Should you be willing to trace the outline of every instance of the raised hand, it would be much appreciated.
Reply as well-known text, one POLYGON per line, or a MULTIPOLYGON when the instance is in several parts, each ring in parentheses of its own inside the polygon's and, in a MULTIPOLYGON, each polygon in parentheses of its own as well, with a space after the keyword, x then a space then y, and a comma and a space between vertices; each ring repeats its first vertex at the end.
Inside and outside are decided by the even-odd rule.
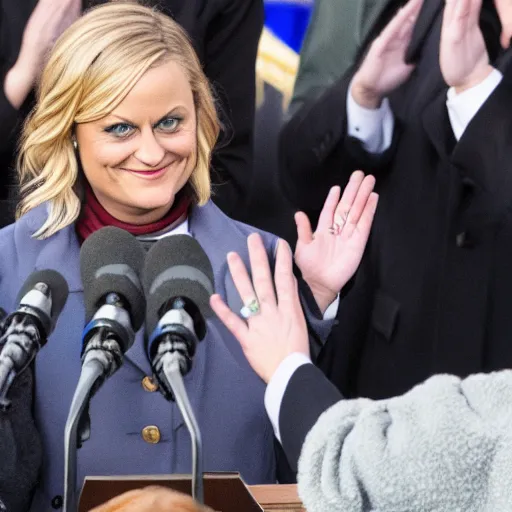
POLYGON ((495 6, 499 16, 502 28, 501 38, 500 38, 502 47, 505 49, 509 48, 511 42, 512 36, 512 0, 494 0, 495 6))
POLYGON ((25 28, 19 56, 15 64, 8 73, 4 85, 4 90, 7 97, 15 108, 19 108, 31 90, 42 71, 49 53, 59 36, 80 16, 82 7, 82 0, 39 0, 25 28))
POLYGON ((441 37, 440 50, 440 66, 445 81, 450 87, 455 87, 457 92, 461 92, 480 83, 491 73, 493 69, 489 62, 489 57, 479 23, 480 13, 482 6, 482 0, 446 0, 441 37))
POLYGON ((299 298, 297 282, 293 272, 293 260, 292 253, 287 243, 281 240, 278 247, 273 279, 266 251, 260 236, 252 233, 248 239, 248 244, 252 275, 252 283, 242 259, 235 253, 228 254, 228 263, 233 280, 244 304, 259 304, 247 321, 241 319, 239 315, 232 312, 219 295, 212 296, 211 305, 214 312, 241 344, 244 353, 255 372, 267 383, 283 360, 291 353, 299 352, 309 356, 309 342, 306 323, 299 298))
POLYGON ((311 290, 322 313, 333 302, 340 291, 355 273, 361 261, 371 228, 379 196, 373 192, 375 181, 373 176, 364 176, 364 172, 358 171, 353 173, 340 201, 340 187, 333 187, 329 193, 320 216, 316 231, 313 234, 308 217, 302 212, 297 213, 295 217, 298 233, 298 240, 295 253, 295 261, 311 290))
POLYGON ((372 44, 367 55, 352 81, 351 94, 355 101, 361 106, 372 109, 378 108, 383 98, 407 80, 415 67, 405 63, 405 55, 411 39, 415 23, 422 5, 422 0, 410 0, 395 16, 372 44))

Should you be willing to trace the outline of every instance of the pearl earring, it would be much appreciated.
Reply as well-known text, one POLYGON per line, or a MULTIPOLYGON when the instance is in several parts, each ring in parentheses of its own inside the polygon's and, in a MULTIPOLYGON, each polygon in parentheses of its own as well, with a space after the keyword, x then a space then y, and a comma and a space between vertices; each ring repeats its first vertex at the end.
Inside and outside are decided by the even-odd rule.
POLYGON ((72 142, 73 146, 76 151, 78 147, 78 145, 77 140, 74 138, 73 137, 72 142))

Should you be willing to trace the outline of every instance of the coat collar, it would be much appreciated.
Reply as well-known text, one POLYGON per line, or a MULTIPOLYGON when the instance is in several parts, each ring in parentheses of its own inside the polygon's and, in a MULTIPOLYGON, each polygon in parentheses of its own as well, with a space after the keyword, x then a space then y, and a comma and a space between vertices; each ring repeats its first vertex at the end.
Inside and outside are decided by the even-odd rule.
MULTIPOLYGON (((74 225, 66 227, 48 239, 42 240, 35 239, 33 235, 42 226, 48 215, 47 205, 43 204, 23 216, 15 225, 15 238, 22 275, 26 277, 36 269, 52 269, 60 272, 67 281, 70 293, 84 292, 80 272, 80 247, 74 225)), ((233 230, 237 231, 236 224, 210 201, 206 205, 193 207, 189 216, 189 230, 192 236, 197 239, 207 254, 215 272, 215 290, 225 297, 229 305, 236 310, 241 309, 241 301, 227 270, 226 254, 231 250, 240 250, 240 240, 246 236, 233 237, 233 230)), ((140 330, 133 346, 126 354, 126 363, 133 364, 148 376, 152 373, 144 348, 143 330, 140 330)), ((205 359, 196 357, 193 372, 187 376, 186 380, 204 373, 205 359)))
MULTIPOLYGON (((33 236, 44 223, 48 215, 48 204, 42 204, 23 216, 15 225, 15 232, 16 246, 18 247, 20 264, 27 275, 35 269, 52 269, 61 273, 68 283, 70 292, 83 292, 83 287, 80 275, 80 246, 74 225, 66 227, 47 239, 40 241, 33 236), (29 256, 35 254, 35 259, 29 256)), ((221 262, 218 256, 218 251, 210 251, 211 244, 221 240, 226 241, 225 224, 232 221, 215 206, 210 200, 206 205, 200 207, 196 206, 191 209, 189 220, 189 230, 193 237, 198 239, 212 261, 212 266, 219 268, 221 262)))
POLYGON ((73 226, 68 226, 45 240, 38 240, 33 236, 44 223, 48 215, 48 204, 42 204, 23 216, 15 225, 15 241, 18 253, 18 259, 24 275, 38 269, 52 269, 58 271, 67 281, 70 293, 83 291, 80 273, 79 255, 80 251, 80 246, 73 226))

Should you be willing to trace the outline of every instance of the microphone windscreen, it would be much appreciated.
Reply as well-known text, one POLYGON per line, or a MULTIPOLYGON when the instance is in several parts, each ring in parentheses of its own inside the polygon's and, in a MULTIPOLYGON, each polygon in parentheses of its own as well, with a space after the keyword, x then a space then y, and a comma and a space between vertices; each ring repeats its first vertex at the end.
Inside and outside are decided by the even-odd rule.
POLYGON ((154 245, 147 254, 143 274, 143 283, 147 301, 146 330, 150 336, 158 323, 161 307, 171 299, 179 297, 187 298, 194 303, 203 317, 208 318, 213 315, 209 302, 210 297, 214 292, 214 276, 210 260, 199 243, 192 237, 188 235, 171 235, 161 240, 154 245))
POLYGON ((135 331, 140 329, 144 321, 145 305, 145 299, 140 279, 145 253, 141 245, 133 235, 117 227, 109 226, 100 229, 89 236, 82 245, 80 256, 80 262, 81 276, 84 289, 84 297, 86 316, 86 324, 90 321, 98 309, 102 305, 101 301, 108 293, 116 293, 124 299, 135 331))
MULTIPOLYGON (((26 280, 19 293, 17 299, 17 304, 19 304, 27 293, 34 288, 36 284, 41 283, 46 284, 51 292, 51 325, 54 326, 67 300, 69 294, 69 290, 67 282, 61 274, 54 270, 47 269, 33 272, 26 280)), ((50 331, 46 334, 49 335, 50 331)))

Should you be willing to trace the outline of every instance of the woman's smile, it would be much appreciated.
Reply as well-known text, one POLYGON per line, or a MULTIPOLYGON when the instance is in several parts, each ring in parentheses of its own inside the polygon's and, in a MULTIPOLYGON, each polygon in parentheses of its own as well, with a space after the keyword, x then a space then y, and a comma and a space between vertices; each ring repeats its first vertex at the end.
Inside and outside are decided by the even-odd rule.
POLYGON ((164 175, 170 168, 171 164, 154 170, 141 170, 122 168, 119 170, 126 172, 132 173, 138 177, 145 179, 157 179, 164 175))

